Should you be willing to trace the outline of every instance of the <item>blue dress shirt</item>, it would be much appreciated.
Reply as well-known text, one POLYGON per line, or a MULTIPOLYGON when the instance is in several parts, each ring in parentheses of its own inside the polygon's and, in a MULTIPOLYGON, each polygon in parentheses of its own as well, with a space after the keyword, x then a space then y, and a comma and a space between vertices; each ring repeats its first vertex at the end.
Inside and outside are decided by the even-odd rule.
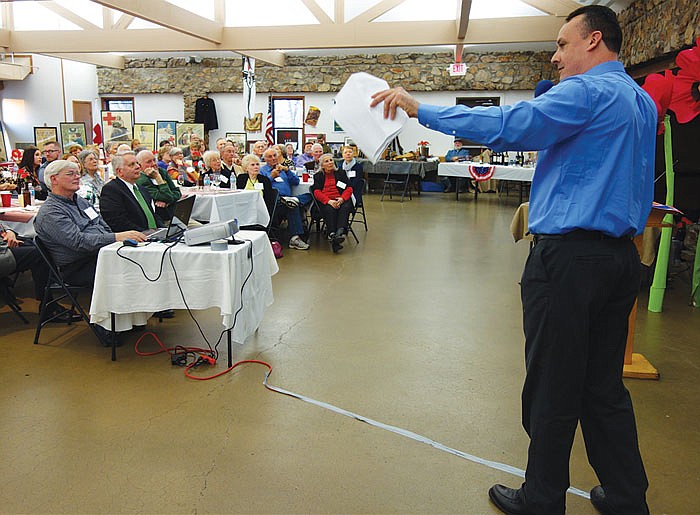
POLYGON ((458 150, 453 148, 446 153, 445 158, 445 162, 451 162, 454 157, 462 157, 466 159, 470 158, 470 153, 469 149, 463 147, 458 150))
POLYGON ((653 100, 626 73, 620 62, 608 61, 592 68, 585 73, 566 78, 546 93, 530 101, 523 101, 510 106, 476 107, 471 109, 464 106, 440 107, 421 104, 418 111, 419 122, 427 127, 448 134, 482 142, 496 151, 539 151, 537 167, 532 184, 529 213, 529 231, 534 234, 562 234, 577 229, 600 231, 616 237, 641 233, 652 207, 657 115, 653 100))
POLYGON ((266 164, 260 168, 260 173, 270 179, 273 187, 279 191, 280 196, 292 196, 291 187, 299 184, 300 180, 294 171, 282 171, 278 177, 284 179, 280 181, 271 177, 272 168, 266 164))

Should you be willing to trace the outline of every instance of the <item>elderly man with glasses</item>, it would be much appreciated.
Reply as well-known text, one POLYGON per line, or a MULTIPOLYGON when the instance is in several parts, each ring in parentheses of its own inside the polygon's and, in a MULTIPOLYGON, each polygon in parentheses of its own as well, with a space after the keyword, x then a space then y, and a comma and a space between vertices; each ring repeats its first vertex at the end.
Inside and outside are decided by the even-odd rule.
POLYGON ((39 168, 37 172, 38 178, 42 188, 36 191, 36 200, 46 200, 48 193, 44 177, 45 171, 48 165, 52 162, 56 161, 61 155, 61 148, 58 142, 54 141, 51 141, 44 144, 42 154, 45 160, 39 168))
POLYGON ((36 215, 34 224, 37 235, 45 245, 68 283, 78 286, 93 286, 98 253, 101 248, 116 241, 131 239, 138 241, 145 241, 145 234, 132 230, 114 233, 106 223, 87 201, 76 194, 80 186, 80 174, 77 164, 63 160, 57 160, 48 165, 45 172, 45 179, 50 188, 50 192, 46 201, 36 215))

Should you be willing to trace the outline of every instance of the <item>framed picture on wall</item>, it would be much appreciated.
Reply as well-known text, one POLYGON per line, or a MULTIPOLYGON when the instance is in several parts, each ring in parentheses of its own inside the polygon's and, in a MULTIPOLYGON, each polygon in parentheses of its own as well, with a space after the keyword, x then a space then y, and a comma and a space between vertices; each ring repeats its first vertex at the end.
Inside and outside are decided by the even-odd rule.
POLYGON ((80 145, 83 149, 86 145, 86 128, 84 122, 61 122, 59 124, 61 136, 61 141, 63 152, 67 153, 72 145, 80 145))
POLYGON ((298 128, 280 128, 275 130, 275 140, 276 144, 291 144, 294 146, 295 152, 299 151, 300 147, 300 143, 302 139, 302 129, 298 128))
POLYGON ((156 131, 155 124, 148 124, 134 123, 134 139, 137 139, 141 145, 151 150, 156 150, 156 137, 155 139, 156 131))
POLYGON ((39 150, 43 150, 44 145, 49 142, 54 141, 59 142, 58 131, 56 127, 34 127, 34 144, 39 150))
POLYGON ((165 140, 170 141, 173 146, 176 146, 176 129, 177 121, 157 121, 156 128, 156 135, 157 145, 160 146, 160 142, 165 141, 165 140))
POLYGON ((101 121, 104 143, 131 143, 133 131, 133 117, 131 111, 101 111, 101 121))
POLYGON ((247 140, 247 134, 243 133, 227 132, 225 135, 225 139, 234 143, 238 145, 238 149, 239 154, 245 152, 246 148, 247 140))
POLYGON ((189 146, 191 137, 194 135, 198 136, 204 142, 204 123, 182 123, 178 122, 176 125, 176 144, 180 147, 184 147, 189 146))
POLYGON ((333 129, 334 132, 344 132, 344 131, 341 126, 340 126, 336 120, 334 120, 333 129))
POLYGON ((317 139, 317 134, 304 133, 304 142, 310 142, 315 143, 317 139))

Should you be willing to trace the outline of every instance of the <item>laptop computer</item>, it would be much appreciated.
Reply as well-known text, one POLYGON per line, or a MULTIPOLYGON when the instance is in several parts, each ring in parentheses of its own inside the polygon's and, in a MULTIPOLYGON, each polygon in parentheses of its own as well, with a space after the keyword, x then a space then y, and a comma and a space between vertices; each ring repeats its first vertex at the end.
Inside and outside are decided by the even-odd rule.
POLYGON ((173 216, 169 222, 168 227, 154 230, 144 231, 148 241, 170 241, 179 236, 187 229, 187 225, 189 221, 196 196, 192 195, 176 202, 173 211, 173 216))

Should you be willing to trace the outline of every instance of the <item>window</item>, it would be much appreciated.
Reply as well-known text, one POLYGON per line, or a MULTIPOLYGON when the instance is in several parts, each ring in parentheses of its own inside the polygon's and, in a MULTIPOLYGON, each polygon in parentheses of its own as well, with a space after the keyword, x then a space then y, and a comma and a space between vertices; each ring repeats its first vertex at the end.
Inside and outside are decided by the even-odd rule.
POLYGON ((134 97, 102 97, 102 110, 107 111, 132 111, 132 120, 134 113, 134 97))

